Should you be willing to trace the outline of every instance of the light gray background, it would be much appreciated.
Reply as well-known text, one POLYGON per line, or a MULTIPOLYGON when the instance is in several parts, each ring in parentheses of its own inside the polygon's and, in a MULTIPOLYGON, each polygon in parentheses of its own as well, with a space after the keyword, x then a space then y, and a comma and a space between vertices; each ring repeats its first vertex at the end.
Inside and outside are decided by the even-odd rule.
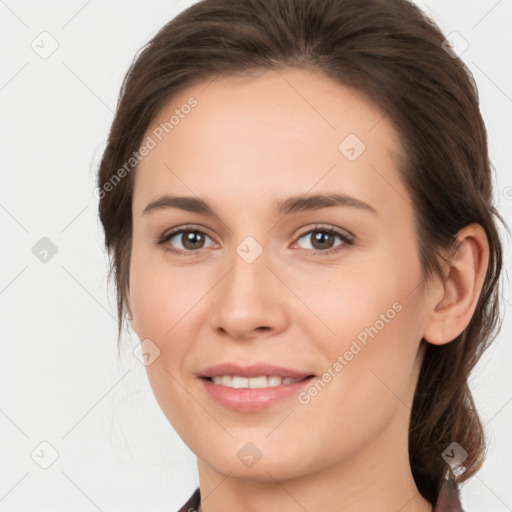
MULTIPOLYGON (((117 364, 114 290, 106 288, 107 262, 94 194, 96 170, 112 118, 123 76, 137 50, 166 22, 194 1, 33 1, 0 0, 0 32, 3 63, 0 67, 1 145, 0 231, 2 235, 0 258, 0 310, 2 354, 0 361, 0 511, 175 511, 184 503, 198 483, 194 456, 176 435, 161 412, 150 389, 144 366, 131 354, 138 341, 133 334, 117 364), (45 263, 39 260, 31 250, 42 237, 48 237, 59 251, 45 263), (55 53, 44 59, 30 45, 47 49, 58 43, 55 53), (39 466, 50 464, 55 451, 59 457, 45 470, 39 466)), ((418 4, 435 18, 446 35, 456 31, 470 44, 462 57, 474 74, 481 97, 481 107, 488 129, 491 157, 497 171, 496 195, 498 207, 509 223, 512 218, 512 65, 512 0, 418 0, 418 4)), ((468 512, 501 512, 512 510, 511 462, 512 454, 511 318, 510 313, 512 299, 507 278, 503 280, 505 322, 501 333, 470 381, 490 439, 488 459, 479 474, 462 487, 463 502, 468 512)), ((506 265, 510 267, 510 241, 506 239, 506 265)))

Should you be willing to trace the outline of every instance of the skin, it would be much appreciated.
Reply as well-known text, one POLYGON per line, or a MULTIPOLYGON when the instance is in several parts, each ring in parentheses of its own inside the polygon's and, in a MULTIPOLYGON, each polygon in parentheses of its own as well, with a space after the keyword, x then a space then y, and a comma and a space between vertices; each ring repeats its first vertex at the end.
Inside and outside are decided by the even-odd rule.
POLYGON ((411 407, 425 343, 448 344, 467 326, 475 308, 488 261, 487 239, 480 225, 467 225, 458 235, 462 249, 445 268, 448 282, 422 280, 412 203, 398 174, 396 156, 400 150, 399 137, 377 107, 365 98, 316 72, 291 69, 259 73, 248 78, 223 77, 187 88, 169 102, 147 130, 146 137, 193 96, 199 103, 142 161, 137 169, 133 199, 133 239, 128 300, 132 327, 141 340, 150 339, 161 353, 146 369, 159 406, 183 440, 197 456, 203 512, 278 510, 282 511, 431 511, 433 506, 418 493, 409 466, 407 438, 411 407), (349 347, 360 332, 372 325, 397 302, 402 308, 307 405, 292 397, 259 412, 230 411, 210 400, 195 372, 212 364, 233 360, 241 364, 269 362, 321 376, 349 347), (344 205, 277 216, 273 202, 296 196, 333 192, 350 195, 371 205, 377 213, 344 205), (205 199, 217 213, 214 217, 173 207, 142 214, 147 204, 166 193, 205 199), (191 224, 207 233, 204 242, 196 242, 197 254, 188 253, 182 235, 165 244, 184 253, 173 255, 156 243, 163 233, 191 224), (354 244, 349 246, 336 236, 318 249, 312 236, 316 225, 352 233, 354 244), (348 134, 356 134, 367 148, 351 162, 337 148, 348 134), (264 251, 250 264, 235 249, 250 234, 264 251), (255 465, 246 468, 236 453, 250 441, 263 455, 255 465))

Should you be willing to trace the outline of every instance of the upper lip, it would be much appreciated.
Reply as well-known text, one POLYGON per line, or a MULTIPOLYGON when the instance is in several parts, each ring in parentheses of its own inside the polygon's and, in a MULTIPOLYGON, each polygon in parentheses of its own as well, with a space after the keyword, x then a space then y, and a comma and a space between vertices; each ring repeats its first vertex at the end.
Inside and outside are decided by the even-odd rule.
POLYGON ((298 378, 304 378, 312 375, 312 372, 304 372, 280 366, 278 366, 262 363, 254 364, 247 366, 241 366, 237 364, 227 362, 211 366, 199 372, 198 373, 199 377, 231 376, 256 377, 261 376, 278 376, 283 378, 288 377, 297 379, 298 378))

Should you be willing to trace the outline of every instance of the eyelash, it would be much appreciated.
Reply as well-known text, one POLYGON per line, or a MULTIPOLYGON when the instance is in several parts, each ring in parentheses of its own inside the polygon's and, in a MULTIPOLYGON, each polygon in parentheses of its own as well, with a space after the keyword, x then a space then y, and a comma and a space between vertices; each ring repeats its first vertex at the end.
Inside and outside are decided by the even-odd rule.
MULTIPOLYGON (((327 233, 339 237, 343 243, 330 249, 321 251, 319 250, 303 249, 316 255, 332 255, 349 248, 354 245, 354 237, 338 230, 333 228, 317 225, 297 237, 298 241, 305 236, 314 232, 318 232, 327 233)), ((186 251, 174 249, 165 244, 176 235, 188 232, 199 233, 210 238, 208 234, 201 229, 190 226, 188 227, 183 227, 164 234, 158 239, 157 244, 163 246, 164 251, 176 255, 183 256, 198 255, 202 249, 186 251)))
MULTIPOLYGON (((344 250, 349 249, 354 243, 354 237, 334 228, 317 225, 298 236, 297 240, 316 231, 318 232, 327 233, 339 237, 343 243, 332 248, 322 251, 311 249, 303 249, 315 255, 332 255, 344 250)), ((179 234, 188 232, 195 233, 200 233, 211 238, 210 236, 201 229, 199 229, 193 226, 186 226, 174 230, 169 233, 164 233, 157 242, 157 245, 162 245, 165 252, 180 256, 192 256, 199 255, 202 249, 198 249, 191 251, 184 251, 180 249, 174 249, 168 246, 167 242, 179 234)))

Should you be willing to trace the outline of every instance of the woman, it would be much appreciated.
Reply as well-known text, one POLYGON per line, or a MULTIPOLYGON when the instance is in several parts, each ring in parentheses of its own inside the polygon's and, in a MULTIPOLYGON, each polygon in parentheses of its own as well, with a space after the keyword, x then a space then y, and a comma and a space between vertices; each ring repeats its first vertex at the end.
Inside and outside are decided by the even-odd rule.
POLYGON ((254 510, 433 511, 462 510, 457 485, 475 474, 483 462, 485 436, 468 387, 468 375, 497 332, 502 248, 496 224, 486 132, 471 74, 448 45, 438 27, 410 2, 403 0, 204 0, 187 9, 161 29, 137 57, 126 76, 98 176, 99 210, 118 294, 119 334, 126 314, 141 343, 151 386, 164 414, 198 459, 199 487, 181 510, 254 510))

